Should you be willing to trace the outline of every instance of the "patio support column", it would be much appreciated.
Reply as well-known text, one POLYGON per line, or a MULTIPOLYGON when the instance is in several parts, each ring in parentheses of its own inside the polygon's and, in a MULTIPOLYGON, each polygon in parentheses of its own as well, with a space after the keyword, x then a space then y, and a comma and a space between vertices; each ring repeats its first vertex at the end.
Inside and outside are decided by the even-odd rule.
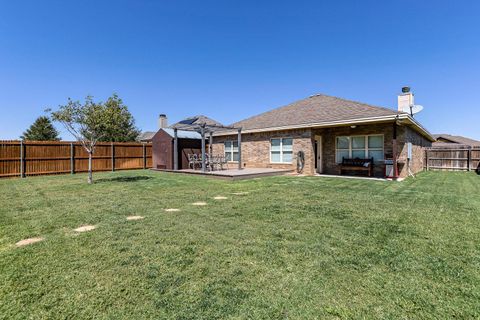
POLYGON ((202 172, 205 172, 206 170, 206 161, 205 157, 206 153, 205 138, 205 125, 202 125, 201 128, 201 145, 202 153, 201 157, 202 161, 202 172))
POLYGON ((174 170, 178 170, 178 131, 175 127, 174 129, 174 164, 174 170))
POLYGON ((209 154, 210 158, 212 157, 213 149, 212 145, 213 143, 213 134, 210 130, 209 137, 209 154))
POLYGON ((241 147, 241 141, 242 143, 241 136, 241 128, 239 128, 238 131, 238 169, 241 170, 242 168, 242 164, 241 147))

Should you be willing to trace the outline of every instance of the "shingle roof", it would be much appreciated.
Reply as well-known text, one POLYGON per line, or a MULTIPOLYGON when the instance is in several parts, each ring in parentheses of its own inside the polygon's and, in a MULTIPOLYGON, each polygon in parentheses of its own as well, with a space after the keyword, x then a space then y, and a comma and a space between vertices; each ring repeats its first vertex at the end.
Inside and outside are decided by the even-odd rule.
POLYGON ((457 136, 448 134, 434 134, 433 137, 437 140, 434 144, 436 145, 452 143, 454 144, 458 144, 472 146, 480 146, 480 141, 461 136, 457 136), (448 141, 443 141, 446 140, 448 141))
POLYGON ((153 136, 157 133, 156 132, 150 131, 144 131, 146 132, 142 132, 137 138, 138 141, 148 141, 152 140, 153 136))
POLYGON ((375 106, 331 96, 319 94, 302 100, 297 101, 285 106, 269 111, 263 113, 232 124, 232 126, 239 127, 246 130, 259 129, 307 124, 367 118, 396 115, 400 112, 387 108, 375 106))

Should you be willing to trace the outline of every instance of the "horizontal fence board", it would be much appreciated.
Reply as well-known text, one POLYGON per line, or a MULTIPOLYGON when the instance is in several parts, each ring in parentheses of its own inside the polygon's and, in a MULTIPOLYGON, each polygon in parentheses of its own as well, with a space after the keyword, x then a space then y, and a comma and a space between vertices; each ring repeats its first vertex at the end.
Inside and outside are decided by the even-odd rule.
POLYGON ((453 146, 448 148, 436 148, 434 147, 425 149, 425 157, 426 159, 425 164, 427 170, 453 170, 457 171, 459 170, 463 171, 480 170, 480 147, 473 147, 467 148, 464 146, 457 147, 453 146))
MULTIPOLYGON (((80 142, 60 141, 0 141, 0 177, 29 176, 49 174, 62 174, 88 171, 88 161, 89 157, 88 153, 80 142)), ((152 165, 152 148, 151 144, 136 143, 116 143, 98 143, 94 151, 92 158, 92 171, 106 171, 150 168, 152 165)))

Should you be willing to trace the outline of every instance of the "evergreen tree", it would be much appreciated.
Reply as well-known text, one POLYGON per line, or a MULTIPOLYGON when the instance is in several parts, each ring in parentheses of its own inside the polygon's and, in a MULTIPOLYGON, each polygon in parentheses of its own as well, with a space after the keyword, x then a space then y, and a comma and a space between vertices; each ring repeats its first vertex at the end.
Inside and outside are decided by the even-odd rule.
POLYGON ((107 142, 128 142, 135 141, 140 132, 135 126, 135 121, 127 106, 123 104, 122 100, 117 94, 113 94, 105 103, 102 103, 103 108, 102 119, 99 130, 102 134, 98 141, 107 142))
POLYGON ((49 117, 45 116, 39 116, 35 121, 23 134, 20 138, 23 140, 38 141, 56 141, 60 140, 59 134, 53 125, 49 117))

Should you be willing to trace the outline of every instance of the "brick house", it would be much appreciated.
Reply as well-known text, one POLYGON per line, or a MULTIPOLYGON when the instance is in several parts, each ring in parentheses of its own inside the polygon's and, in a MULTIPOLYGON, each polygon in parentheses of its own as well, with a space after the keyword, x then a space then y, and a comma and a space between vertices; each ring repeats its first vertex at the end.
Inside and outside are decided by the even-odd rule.
MULTIPOLYGON (((416 173, 424 169, 424 147, 430 147, 435 138, 408 113, 325 95, 319 94, 235 123, 233 127, 241 128, 241 167, 296 169, 296 153, 303 150, 305 157, 304 174, 312 176, 316 173, 339 174, 342 158, 374 158, 374 176, 385 176, 385 159, 391 159, 397 163, 397 176, 402 179, 410 173, 416 173)), ((238 145, 236 132, 215 133, 212 146, 214 155, 224 153, 229 161, 238 164, 238 145)), ((409 92, 400 94, 398 110, 404 110, 404 103, 413 104, 413 94, 409 92)))

